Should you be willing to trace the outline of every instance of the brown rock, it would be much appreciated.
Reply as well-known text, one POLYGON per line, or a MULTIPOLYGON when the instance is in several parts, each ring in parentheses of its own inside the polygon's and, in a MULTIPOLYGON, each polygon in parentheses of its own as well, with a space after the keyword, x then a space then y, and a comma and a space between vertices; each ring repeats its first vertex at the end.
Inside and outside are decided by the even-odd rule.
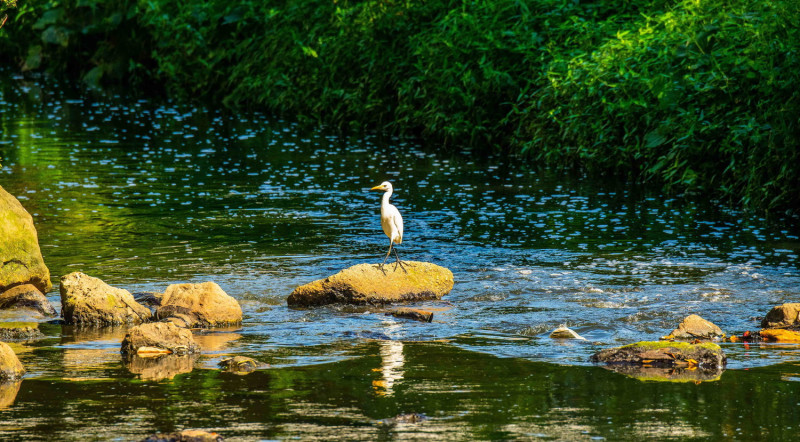
POLYGON ((288 306, 304 307, 338 303, 349 304, 385 304, 389 303, 438 299, 450 292, 454 284, 452 272, 444 267, 424 262, 404 261, 406 272, 399 268, 394 270, 392 266, 381 267, 376 264, 357 264, 325 279, 315 281, 296 288, 287 299, 288 306))
POLYGON ((66 323, 71 324, 112 325, 147 322, 151 316, 150 310, 136 302, 130 293, 126 290, 113 287, 98 279, 79 272, 74 272, 62 277, 60 288, 62 308, 62 315, 66 323))
POLYGON ((760 337, 765 341, 771 342, 794 343, 800 343, 800 332, 790 330, 782 329, 766 329, 759 332, 760 337))
POLYGON ((38 242, 38 236, 31 215, 27 212, 16 198, 0 187, 0 293, 10 287, 23 284, 31 284, 44 294, 52 288, 49 269, 44 264, 38 242))
POLYGON ((656 367, 681 367, 713 369, 725 366, 726 357, 723 351, 717 344, 709 343, 692 344, 684 342, 640 342, 624 346, 603 350, 594 354, 590 358, 592 362, 601 362, 609 364, 629 364, 656 367))
POLYGON ((678 328, 674 330, 667 336, 660 338, 665 340, 676 339, 695 340, 693 339, 709 340, 721 338, 725 335, 719 327, 697 315, 693 314, 688 316, 679 324, 678 328))
POLYGON ((397 318, 402 318, 414 320, 422 322, 432 322, 433 313, 429 311, 419 309, 407 308, 399 308, 385 314, 393 316, 397 318))
POLYGON ((194 340, 191 331, 169 323, 162 323, 160 322, 143 324, 129 329, 122 342, 121 347, 121 353, 131 355, 138 354, 140 347, 152 347, 167 350, 175 354, 182 354, 195 353, 199 352, 199 347, 194 340))
POLYGON ((53 317, 57 314, 54 308, 47 298, 32 284, 23 284, 11 288, 1 293, 0 294, 0 309, 21 308, 27 308, 38 312, 44 316, 53 317))
POLYGON ((263 365, 254 359, 242 356, 234 356, 236 357, 227 358, 220 361, 218 365, 224 370, 233 373, 241 375, 248 374, 256 370, 263 365))
POLYGON ((761 328, 789 328, 800 327, 800 303, 786 303, 779 306, 776 306, 771 309, 764 318, 761 323, 761 328))
POLYGON ((214 281, 197 284, 173 284, 168 287, 161 300, 161 307, 157 308, 156 317, 160 319, 177 316, 180 322, 172 321, 179 325, 184 324, 188 327, 214 327, 242 323, 242 310, 237 300, 226 294, 214 281))
POLYGON ((0 380, 13 380, 20 379, 26 371, 16 355, 9 345, 3 342, 0 342, 0 380))

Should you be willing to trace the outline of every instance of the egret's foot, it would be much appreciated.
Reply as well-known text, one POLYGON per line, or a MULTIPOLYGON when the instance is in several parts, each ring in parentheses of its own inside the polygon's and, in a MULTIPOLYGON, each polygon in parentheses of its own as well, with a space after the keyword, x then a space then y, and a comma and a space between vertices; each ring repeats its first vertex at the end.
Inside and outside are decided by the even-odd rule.
POLYGON ((396 271, 398 265, 400 266, 403 271, 407 274, 408 272, 405 267, 405 264, 401 261, 398 259, 393 270, 396 271))

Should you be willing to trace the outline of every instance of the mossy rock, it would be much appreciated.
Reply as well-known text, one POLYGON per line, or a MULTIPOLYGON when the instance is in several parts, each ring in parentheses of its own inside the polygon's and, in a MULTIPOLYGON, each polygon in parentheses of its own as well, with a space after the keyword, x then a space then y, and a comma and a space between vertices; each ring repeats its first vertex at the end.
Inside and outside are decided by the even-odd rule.
POLYGON ((43 293, 47 293, 52 287, 49 270, 45 265, 39 246, 37 233, 31 216, 16 198, 0 187, 0 292, 17 285, 26 284, 32 284, 43 293))
POLYGON ((39 323, 35 322, 2 322, 0 325, 0 341, 25 341, 43 338, 44 334, 39 329, 39 323))
POLYGON ((79 272, 73 272, 61 278, 60 290, 62 307, 62 314, 67 324, 99 325, 106 325, 137 324, 151 320, 151 313, 148 308, 137 303, 128 291, 110 286, 101 280, 79 272))
POLYGON ((453 273, 446 268, 431 263, 410 261, 404 261, 405 268, 394 268, 393 264, 382 267, 376 264, 359 264, 348 268, 330 277, 297 287, 287 298, 288 306, 301 307, 335 304, 376 305, 403 302, 438 299, 450 292, 454 286, 453 273))

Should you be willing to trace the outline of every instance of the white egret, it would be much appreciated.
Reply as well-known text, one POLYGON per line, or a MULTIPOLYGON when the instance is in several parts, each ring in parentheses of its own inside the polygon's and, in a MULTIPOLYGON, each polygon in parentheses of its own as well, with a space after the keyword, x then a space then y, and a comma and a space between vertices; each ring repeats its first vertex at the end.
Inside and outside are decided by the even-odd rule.
MULTIPOLYGON (((381 206, 381 225, 384 232, 390 239, 390 246, 381 266, 382 269, 395 244, 401 244, 403 235, 403 220, 401 214, 395 206, 388 202, 393 192, 393 187, 387 180, 379 185, 372 188, 369 190, 383 191, 381 206)), ((396 258, 395 271, 398 265, 407 273, 402 261, 399 258, 396 248, 394 248, 396 258)))

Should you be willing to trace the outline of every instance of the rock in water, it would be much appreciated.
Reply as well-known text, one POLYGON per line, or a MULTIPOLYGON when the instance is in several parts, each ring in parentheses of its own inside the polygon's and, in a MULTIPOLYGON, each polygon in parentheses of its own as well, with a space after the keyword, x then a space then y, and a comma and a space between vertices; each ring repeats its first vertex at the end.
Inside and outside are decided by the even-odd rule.
POLYGON ((665 340, 678 339, 695 340, 693 339, 710 340, 724 337, 724 334, 719 327, 697 315, 693 314, 688 316, 679 324, 678 328, 674 330, 668 335, 661 338, 665 340))
POLYGON ((152 314, 148 308, 136 303, 129 291, 113 287, 98 279, 79 272, 73 272, 61 278, 60 290, 62 306, 62 315, 65 321, 69 324, 98 325, 112 325, 147 322, 152 314))
POLYGON ((251 358, 242 356, 234 356, 236 357, 227 358, 220 361, 218 365, 224 370, 235 374, 244 375, 253 372, 263 365, 251 358))
POLYGON ((786 303, 779 306, 773 307, 763 319, 761 325, 762 328, 789 328, 800 327, 800 303, 786 303))
POLYGON ((419 309, 409 308, 398 308, 385 314, 398 318, 402 318, 414 320, 422 322, 432 322, 433 316, 433 312, 428 311, 419 309))
POLYGON ((563 325, 557 328, 550 334, 550 338, 557 339, 570 339, 587 340, 574 331, 563 325))
POLYGON ((155 315, 160 319, 180 315, 181 325, 185 322, 187 327, 199 326, 204 327, 214 327, 242 323, 242 309, 237 300, 227 294, 214 281, 197 284, 186 283, 169 285, 161 299, 161 305, 155 315))
POLYGON ((693 344, 682 342, 641 342, 620 347, 603 350, 591 356, 591 361, 612 364, 629 364, 656 367, 683 367, 707 369, 717 369, 724 366, 726 362, 726 356, 719 345, 712 343, 693 344))
POLYGON ((10 287, 23 284, 31 284, 44 294, 52 288, 49 269, 44 264, 38 242, 38 237, 31 215, 27 212, 16 198, 0 187, 0 293, 10 287))
POLYGON ((5 341, 28 341, 43 338, 46 336, 38 329, 39 323, 37 322, 0 322, 0 340, 5 341))
POLYGON ((191 331, 177 326, 170 323, 147 323, 131 328, 125 336, 121 345, 121 353, 128 355, 138 355, 140 349, 145 348, 144 353, 154 353, 152 349, 162 349, 174 354, 184 354, 197 353, 200 349, 193 337, 191 331))
POLYGON ((0 341, 0 380, 13 380, 20 379, 24 374, 26 370, 21 363, 15 353, 8 344, 0 341))
POLYGON ((759 331, 759 336, 765 341, 771 342, 794 343, 800 343, 800 332, 784 329, 767 329, 759 331))
POLYGON ((21 308, 25 308, 33 310, 45 316, 51 317, 56 316, 56 312, 54 308, 47 298, 32 284, 25 284, 13 287, 1 293, 0 294, 0 309, 21 308))
POLYGON ((298 307, 314 306, 338 303, 347 304, 384 304, 398 302, 438 299, 450 292, 454 284, 452 272, 446 268, 426 262, 404 261, 407 273, 399 267, 395 270, 393 265, 387 264, 382 271, 378 264, 358 264, 329 277, 296 288, 287 299, 288 305, 298 307))

